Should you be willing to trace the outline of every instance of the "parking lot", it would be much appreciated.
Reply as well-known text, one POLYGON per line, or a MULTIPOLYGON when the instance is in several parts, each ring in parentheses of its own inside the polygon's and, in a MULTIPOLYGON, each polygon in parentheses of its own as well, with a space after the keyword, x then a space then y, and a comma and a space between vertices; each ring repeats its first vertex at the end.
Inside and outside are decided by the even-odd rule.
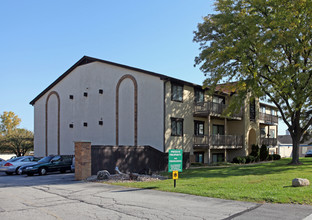
POLYGON ((64 174, 60 174, 60 172, 57 172, 49 173, 46 175, 41 176, 37 175, 32 176, 22 175, 7 175, 3 172, 0 172, 0 188, 5 187, 14 187, 12 186, 19 187, 41 185, 60 184, 60 183, 64 184, 68 184, 76 182, 78 182, 74 180, 74 173, 72 173, 68 172, 64 174))
POLYGON ((170 193, 147 189, 136 189, 97 183, 78 181, 74 180, 74 173, 68 173, 62 174, 55 172, 43 176, 11 175, 9 176, 4 173, 0 173, 0 219, 6 220, 15 219, 107 219, 283 219, 288 220, 303 219, 312 214, 312 207, 301 205, 262 204, 234 201, 195 196, 177 193, 170 193))

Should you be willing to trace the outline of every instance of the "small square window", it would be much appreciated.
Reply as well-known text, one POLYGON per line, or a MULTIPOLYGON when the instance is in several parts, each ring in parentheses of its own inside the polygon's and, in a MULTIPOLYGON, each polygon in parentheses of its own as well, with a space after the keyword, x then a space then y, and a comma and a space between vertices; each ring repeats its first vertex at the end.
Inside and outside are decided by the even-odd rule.
POLYGON ((84 96, 87 97, 88 95, 88 93, 86 92, 84 92, 84 96))
POLYGON ((103 89, 99 89, 99 94, 103 94, 103 89))
POLYGON ((84 127, 87 127, 88 125, 87 121, 86 123, 85 121, 83 124, 84 127))
POLYGON ((103 120, 99 121, 99 125, 103 126, 101 125, 103 125, 103 121, 101 121, 103 120))
POLYGON ((69 128, 73 128, 75 126, 73 124, 69 124, 69 128))
POLYGON ((69 95, 69 99, 73 100, 74 98, 74 96, 73 95, 69 95))

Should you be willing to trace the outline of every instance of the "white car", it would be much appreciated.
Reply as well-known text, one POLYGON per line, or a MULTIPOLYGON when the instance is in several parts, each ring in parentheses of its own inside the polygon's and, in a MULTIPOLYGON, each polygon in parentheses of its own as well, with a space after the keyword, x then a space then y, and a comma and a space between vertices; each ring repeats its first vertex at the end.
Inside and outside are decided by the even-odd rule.
POLYGON ((18 174, 18 171, 19 167, 29 164, 33 164, 35 162, 40 160, 41 159, 36 157, 30 156, 21 156, 23 157, 18 157, 7 161, 1 166, 0 167, 0 172, 4 172, 8 175, 12 175, 14 173, 18 174))
POLYGON ((1 158, 0 159, 0 166, 1 166, 6 163, 6 160, 5 160, 1 158))

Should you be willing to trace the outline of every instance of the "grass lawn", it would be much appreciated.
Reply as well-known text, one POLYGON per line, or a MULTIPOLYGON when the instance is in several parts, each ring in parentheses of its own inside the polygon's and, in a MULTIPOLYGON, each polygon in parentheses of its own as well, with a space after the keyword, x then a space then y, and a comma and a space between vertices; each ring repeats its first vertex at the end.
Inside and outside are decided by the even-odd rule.
MULTIPOLYGON (((179 177, 176 188, 173 187, 173 180, 171 179, 161 181, 145 182, 129 182, 115 183, 113 184, 131 187, 154 189, 157 190, 183 193, 201 196, 211 197, 234 200, 257 202, 284 203, 291 203, 312 205, 312 186, 304 187, 291 187, 292 179, 297 178, 307 178, 312 184, 312 158, 301 158, 302 166, 295 166, 287 165, 291 159, 284 159, 268 163, 249 165, 233 166, 224 168, 218 167, 214 167, 194 169, 185 170, 181 173, 179 173, 179 177)), ((167 172, 162 175, 169 175, 167 172)))

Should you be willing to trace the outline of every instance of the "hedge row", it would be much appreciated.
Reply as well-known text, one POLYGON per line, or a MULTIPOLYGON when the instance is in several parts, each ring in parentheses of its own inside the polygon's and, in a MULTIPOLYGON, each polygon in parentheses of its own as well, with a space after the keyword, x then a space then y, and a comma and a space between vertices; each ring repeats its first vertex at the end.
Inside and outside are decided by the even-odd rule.
POLYGON ((236 162, 243 163, 244 163, 244 158, 245 158, 246 162, 245 163, 247 163, 250 161, 253 162, 265 161, 270 160, 277 160, 281 159, 281 156, 277 154, 269 155, 269 151, 266 145, 262 145, 260 149, 258 145, 252 145, 252 147, 251 152, 249 156, 244 157, 234 158, 233 163, 238 163, 236 162))

